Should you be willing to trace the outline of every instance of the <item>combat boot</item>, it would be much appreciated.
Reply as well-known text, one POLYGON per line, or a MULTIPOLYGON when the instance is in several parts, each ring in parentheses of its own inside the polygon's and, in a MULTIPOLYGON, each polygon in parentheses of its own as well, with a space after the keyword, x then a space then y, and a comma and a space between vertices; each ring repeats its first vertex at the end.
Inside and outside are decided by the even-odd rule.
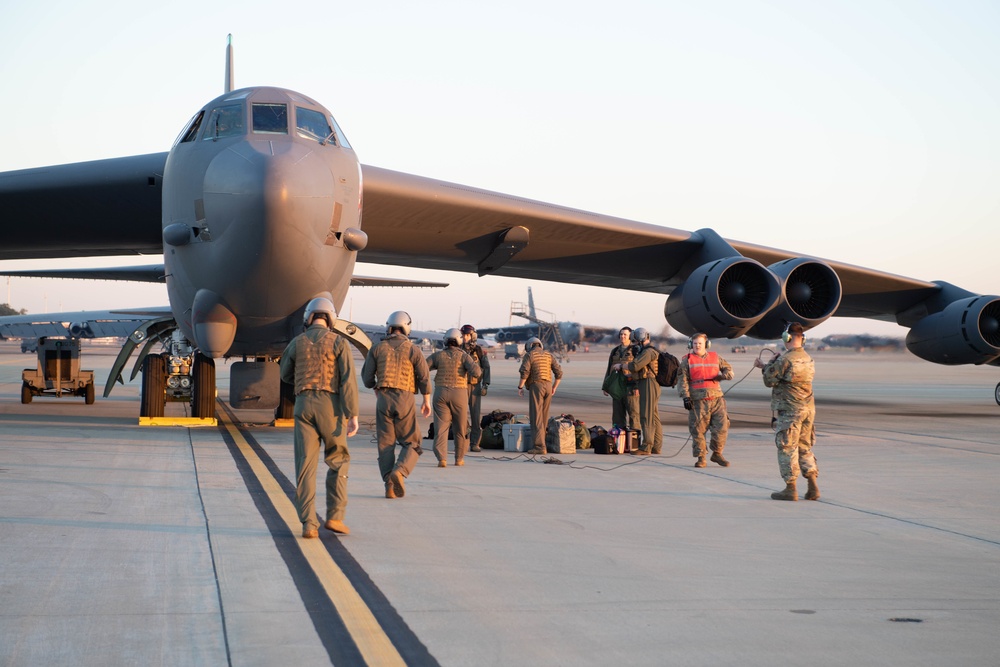
POLYGON ((788 481, 784 490, 771 493, 771 498, 777 500, 794 501, 798 501, 796 485, 796 480, 788 481))
POLYGON ((723 467, 727 467, 731 464, 723 456, 721 452, 713 452, 710 458, 711 461, 723 467))
POLYGON ((808 487, 805 497, 806 500, 818 500, 820 497, 820 492, 816 480, 818 473, 814 471, 806 476, 808 487))
POLYGON ((324 528, 338 534, 346 535, 350 535, 350 530, 341 520, 330 519, 325 522, 324 528))
POLYGON ((707 465, 705 456, 699 456, 693 467, 700 468, 705 468, 707 465))

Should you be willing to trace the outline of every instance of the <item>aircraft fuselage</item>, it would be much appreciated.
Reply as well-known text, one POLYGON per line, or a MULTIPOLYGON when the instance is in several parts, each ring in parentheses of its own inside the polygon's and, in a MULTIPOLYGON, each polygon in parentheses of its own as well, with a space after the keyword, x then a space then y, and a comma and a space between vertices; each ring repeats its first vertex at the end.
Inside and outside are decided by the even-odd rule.
POLYGON ((213 100, 194 116, 168 154, 163 177, 163 213, 164 259, 169 300, 180 330, 208 356, 277 355, 301 326, 302 307, 314 296, 328 294, 339 310, 344 302, 363 234, 359 233, 362 189, 360 163, 328 111, 308 97, 279 88, 252 88, 233 91, 213 100))

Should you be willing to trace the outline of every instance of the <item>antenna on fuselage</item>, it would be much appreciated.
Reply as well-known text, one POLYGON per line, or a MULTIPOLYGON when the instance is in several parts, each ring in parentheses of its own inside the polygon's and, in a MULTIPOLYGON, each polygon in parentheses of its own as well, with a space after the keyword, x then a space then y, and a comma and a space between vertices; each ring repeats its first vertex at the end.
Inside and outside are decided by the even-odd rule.
POLYGON ((231 92, 235 89, 234 82, 233 52, 232 47, 232 36, 230 33, 227 38, 225 77, 225 93, 231 92))

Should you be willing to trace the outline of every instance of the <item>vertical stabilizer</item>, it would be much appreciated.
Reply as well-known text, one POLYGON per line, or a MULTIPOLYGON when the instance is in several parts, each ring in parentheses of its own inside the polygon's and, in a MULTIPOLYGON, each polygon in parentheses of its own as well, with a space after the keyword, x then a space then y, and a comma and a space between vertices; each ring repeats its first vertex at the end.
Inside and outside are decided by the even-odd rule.
POLYGON ((529 315, 533 322, 534 320, 535 322, 536 314, 531 288, 529 285, 528 290, 528 303, 529 315))
POLYGON ((231 92, 235 89, 234 82, 233 53, 232 46, 232 36, 230 33, 227 38, 225 77, 225 93, 231 92))

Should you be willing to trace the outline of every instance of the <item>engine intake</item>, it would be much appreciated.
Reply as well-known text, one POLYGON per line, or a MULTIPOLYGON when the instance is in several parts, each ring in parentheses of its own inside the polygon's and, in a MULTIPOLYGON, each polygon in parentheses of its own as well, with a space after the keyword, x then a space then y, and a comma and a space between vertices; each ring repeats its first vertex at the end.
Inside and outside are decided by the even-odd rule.
POLYGON ((911 328, 906 337, 907 348, 915 355, 930 362, 949 365, 988 363, 1000 357, 1000 296, 974 296, 952 302, 944 310, 922 318, 911 328))
POLYGON ((840 304, 842 289, 839 277, 831 267, 821 261, 805 258, 793 258, 773 264, 767 268, 781 280, 781 301, 748 332, 755 337, 766 339, 775 339, 780 337, 788 322, 797 321, 807 329, 817 326, 832 316, 840 304))
POLYGON ((664 309, 665 316, 670 325, 687 336, 701 331, 711 337, 738 337, 744 334, 771 310, 780 299, 780 284, 777 277, 757 261, 740 256, 733 256, 707 263, 698 268, 677 288, 670 294, 664 309))

